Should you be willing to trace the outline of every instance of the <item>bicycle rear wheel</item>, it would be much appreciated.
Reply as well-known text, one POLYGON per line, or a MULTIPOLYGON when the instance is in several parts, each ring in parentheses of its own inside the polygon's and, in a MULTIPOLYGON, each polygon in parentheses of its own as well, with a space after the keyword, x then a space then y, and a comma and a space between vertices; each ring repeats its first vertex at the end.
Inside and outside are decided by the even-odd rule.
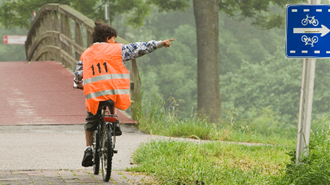
POLYGON ((100 146, 100 135, 98 134, 99 132, 97 129, 95 132, 94 130, 93 141, 93 157, 94 155, 93 161, 94 159, 93 164, 94 162, 93 168, 94 174, 97 175, 99 174, 100 164, 100 158, 98 150, 99 150, 100 146))
POLYGON ((102 148, 101 152, 102 152, 101 156, 101 160, 102 166, 101 164, 102 170, 103 180, 107 183, 110 179, 112 167, 113 148, 113 146, 111 134, 111 126, 109 125, 107 125, 104 130, 103 134, 102 135, 102 141, 101 148, 102 148))

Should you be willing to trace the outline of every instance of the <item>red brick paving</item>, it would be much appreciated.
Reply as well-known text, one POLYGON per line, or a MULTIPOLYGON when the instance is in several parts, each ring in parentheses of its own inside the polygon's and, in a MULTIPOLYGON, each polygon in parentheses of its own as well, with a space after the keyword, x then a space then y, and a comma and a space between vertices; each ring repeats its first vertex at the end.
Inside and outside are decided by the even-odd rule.
POLYGON ((59 63, 51 61, 36 62, 0 62, 0 125, 13 125, 36 124, 84 124, 86 113, 83 91, 73 89, 73 74, 70 72, 59 63))

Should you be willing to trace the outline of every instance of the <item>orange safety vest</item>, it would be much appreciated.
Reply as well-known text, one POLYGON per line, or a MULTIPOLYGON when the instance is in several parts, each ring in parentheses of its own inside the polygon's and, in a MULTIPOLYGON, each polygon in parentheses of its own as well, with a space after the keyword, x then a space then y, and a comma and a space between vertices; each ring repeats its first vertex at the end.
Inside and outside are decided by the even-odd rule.
POLYGON ((122 60, 121 49, 121 44, 95 43, 85 51, 83 53, 80 58, 83 63, 83 73, 84 93, 86 97, 86 106, 87 110, 93 114, 96 114, 100 101, 112 100, 114 102, 114 106, 119 109, 125 110, 129 107, 131 103, 130 96, 130 76, 129 72, 124 65, 122 60))

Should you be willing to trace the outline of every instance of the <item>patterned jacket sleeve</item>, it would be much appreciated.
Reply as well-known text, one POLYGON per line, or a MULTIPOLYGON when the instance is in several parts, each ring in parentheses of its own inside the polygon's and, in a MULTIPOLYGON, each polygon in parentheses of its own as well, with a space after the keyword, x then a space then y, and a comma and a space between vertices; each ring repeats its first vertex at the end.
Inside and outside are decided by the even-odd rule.
POLYGON ((81 60, 80 60, 77 65, 75 71, 74 84, 74 88, 81 89, 83 88, 83 64, 81 60))
POLYGON ((140 57, 144 55, 152 52, 158 48, 162 47, 162 45, 161 41, 152 41, 154 40, 147 42, 139 42, 133 43, 126 45, 122 45, 122 57, 124 62, 130 60, 140 57))

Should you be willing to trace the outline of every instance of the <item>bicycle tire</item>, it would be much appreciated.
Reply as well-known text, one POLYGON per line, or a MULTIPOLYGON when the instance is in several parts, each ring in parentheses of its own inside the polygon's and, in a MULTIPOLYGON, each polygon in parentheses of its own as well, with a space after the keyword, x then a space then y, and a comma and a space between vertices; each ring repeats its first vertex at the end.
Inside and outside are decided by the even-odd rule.
POLYGON ((304 27, 305 26, 308 24, 308 20, 306 19, 302 19, 301 23, 304 27))
POLYGON ((107 125, 103 131, 102 145, 101 148, 103 149, 102 152, 101 156, 102 170, 103 180, 106 182, 110 181, 112 166, 113 148, 110 125, 107 125))
POLYGON ((94 159, 93 157, 94 162, 93 167, 94 174, 97 175, 99 174, 100 166, 100 158, 98 150, 99 150, 100 146, 100 137, 98 133, 100 132, 97 129, 94 133, 93 138, 93 151, 94 159))

